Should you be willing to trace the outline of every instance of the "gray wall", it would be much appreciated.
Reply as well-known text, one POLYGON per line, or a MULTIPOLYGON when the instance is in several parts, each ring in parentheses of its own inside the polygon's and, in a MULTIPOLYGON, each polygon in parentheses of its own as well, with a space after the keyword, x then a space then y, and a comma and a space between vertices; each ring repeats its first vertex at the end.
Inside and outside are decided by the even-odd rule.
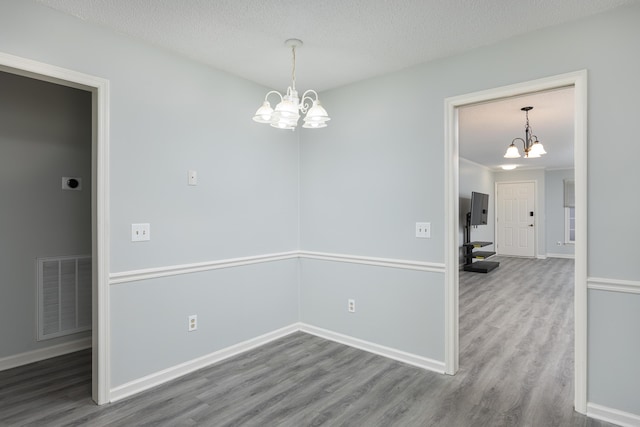
POLYGON ((1 72, 0 73, 0 340, 0 358, 46 347, 87 336, 86 332, 69 336, 36 342, 36 257, 91 255, 91 93, 1 72), (83 191, 62 191, 60 179, 64 176, 77 176, 83 179, 83 191))
MULTIPOLYGON (((0 51, 106 78, 110 81, 110 203, 111 273, 287 251, 298 249, 298 132, 280 132, 250 120, 268 89, 60 13, 31 1, 0 0, 0 51), (151 223, 151 242, 131 243, 130 223, 145 222, 151 223), (194 187, 187 186, 187 170, 197 169, 200 183, 194 187)), ((158 369, 164 369, 298 321, 297 294, 298 279, 296 262, 282 261, 258 267, 252 266, 112 286, 111 335, 112 383, 114 387, 158 369), (187 315, 197 314, 201 322, 197 332, 187 335, 187 315)))
MULTIPOLYGON (((636 160, 640 155, 640 145, 635 144, 635 97, 628 95, 639 91, 640 57, 629 53, 637 50, 636 42, 640 39, 640 6, 631 6, 584 20, 517 37, 463 54, 439 60, 322 93, 323 103, 332 115, 331 125, 320 133, 303 133, 301 144, 301 241, 304 249, 439 262, 444 260, 444 169, 443 100, 449 97, 588 68, 589 77, 588 168, 589 210, 588 275, 602 278, 636 280, 640 279, 640 264, 634 261, 634 239, 630 237, 628 212, 640 210, 640 199, 628 196, 640 180, 636 160), (412 237, 412 223, 419 218, 432 221, 432 240, 419 241, 412 237)), ((636 352, 620 352, 640 335, 640 323, 617 323, 623 335, 599 358, 589 357, 589 400, 640 415, 640 399, 619 399, 619 396, 640 396, 640 381, 630 382, 623 372, 636 372, 636 352), (610 388, 616 384, 622 388, 613 395, 610 388)), ((403 286, 402 274, 397 271, 396 287, 375 298, 379 301, 405 300, 408 308, 436 314, 444 304, 444 299, 415 298, 414 290, 403 286)), ((605 307, 602 315, 588 314, 590 347, 605 348, 606 342, 595 331, 602 327, 608 310, 616 311, 616 301, 605 307)), ((303 305, 322 301, 327 311, 334 291, 328 280, 326 295, 314 295, 315 301, 303 301, 303 305)), ((420 282, 425 287, 443 288, 443 279, 436 275, 425 275, 420 282)), ((350 287, 365 287, 369 274, 349 275, 350 287)), ((434 340, 426 344, 425 354, 437 354, 443 343, 434 340)), ((539 255, 546 253, 545 229, 538 228, 539 255)), ((390 331, 380 330, 370 340, 384 342, 392 339, 390 331)), ((406 321, 397 328, 421 327, 427 336, 434 324, 412 325, 406 321)), ((598 303, 602 294, 590 292, 590 305, 598 303)), ((347 322, 334 326, 339 332, 352 330, 347 322)), ((537 189, 544 192, 545 178, 541 170, 537 189)), ((302 270, 303 287, 313 279, 302 270)), ((633 298, 628 304, 640 312, 640 303, 633 298)), ((409 340, 398 343, 398 348, 411 348, 409 340)), ((546 208, 542 197, 538 213, 543 216, 546 208)), ((332 322, 327 313, 322 322, 332 322)))
MULTIPOLYGON (((471 241, 483 241, 494 242, 495 238, 495 188, 494 173, 489 169, 466 159, 460 158, 459 165, 459 211, 460 215, 459 222, 459 242, 464 242, 464 226, 466 223, 466 214, 470 212, 471 196, 472 191, 484 193, 489 195, 489 203, 487 225, 477 226, 472 226, 471 233, 471 241)), ((495 251, 495 244, 489 246, 483 247, 483 250, 491 251, 495 251)), ((461 264, 465 261, 461 251, 461 264)))
MULTIPOLYGON (((635 6, 509 40, 462 54, 323 93, 322 98, 333 119, 329 127, 319 132, 281 133, 249 121, 266 89, 54 12, 32 2, 2 0, 0 51, 14 54, 108 78, 111 83, 112 272, 155 266, 295 249, 300 218, 300 248, 307 250, 395 258, 443 263, 444 257, 444 202, 443 99, 452 96, 582 69, 589 69, 589 275, 603 278, 639 280, 640 266, 634 260, 634 239, 629 238, 628 212, 640 210, 639 198, 629 198, 640 178, 635 162, 640 156, 640 145, 634 144, 635 98, 628 94, 637 92, 640 58, 634 54, 640 34, 640 7, 635 6), (148 220, 152 225, 152 241, 140 244, 129 243, 129 223, 148 220), (431 221, 432 239, 414 238, 415 221, 431 221), (186 188, 186 169, 199 169, 202 185, 186 188), (301 199, 297 197, 299 166, 301 199), (301 141, 298 165, 298 136, 301 141), (625 180, 617 177, 624 169, 625 180)), ((386 343, 429 357, 442 358, 444 283, 441 273, 420 273, 417 279, 400 270, 388 271, 380 282, 370 283, 372 266, 356 274, 337 267, 308 266, 304 261, 301 265, 303 319, 375 342, 386 343), (390 323, 394 328, 377 330, 330 319, 331 303, 344 307, 344 298, 330 281, 342 277, 382 314, 392 301, 405 301, 405 311, 414 315, 390 323), (323 272, 318 284, 312 272, 323 272), (425 337, 419 343, 411 342, 415 336, 425 337)), ((182 314, 215 292, 183 276, 117 286, 113 291, 115 308, 128 304, 124 312, 113 310, 114 358, 114 385, 146 373, 144 366, 124 366, 128 360, 154 360, 155 369, 204 354, 209 348, 202 342, 175 355, 166 349, 167 341, 181 343, 177 335, 161 333, 177 327, 169 301, 187 298, 182 314), (132 329, 129 322, 144 319, 144 329, 132 329), (144 340, 147 346, 139 352, 138 340, 144 340)), ((640 331, 639 323, 626 323, 615 314, 619 306, 629 312, 640 312, 640 302, 633 298, 604 300, 601 292, 590 292, 589 333, 590 349, 614 346, 598 357, 589 357, 589 400, 640 415, 640 401, 619 396, 639 396, 640 381, 630 382, 628 374, 636 372, 636 353, 628 351, 640 331), (611 342, 596 331, 614 326, 621 333, 611 342)), ((219 313, 226 332, 196 335, 196 339, 225 345, 264 332, 260 320, 274 317, 269 329, 284 325, 297 316, 297 307, 290 305, 289 291, 295 287, 296 271, 289 261, 266 277, 252 269, 242 272, 255 291, 251 298, 270 302, 255 322, 246 313, 244 330, 230 314, 219 313)), ((222 298, 235 293, 235 278, 214 291, 222 298)), ((218 274, 210 273, 204 282, 216 287, 218 274)))
POLYGON ((571 256, 575 254, 575 245, 571 244, 565 244, 565 219, 564 196, 564 179, 574 179, 574 169, 568 169, 566 170, 560 170, 546 171, 545 177, 546 221, 546 250, 547 254, 559 254, 571 256), (561 242, 560 246, 556 242, 561 242))

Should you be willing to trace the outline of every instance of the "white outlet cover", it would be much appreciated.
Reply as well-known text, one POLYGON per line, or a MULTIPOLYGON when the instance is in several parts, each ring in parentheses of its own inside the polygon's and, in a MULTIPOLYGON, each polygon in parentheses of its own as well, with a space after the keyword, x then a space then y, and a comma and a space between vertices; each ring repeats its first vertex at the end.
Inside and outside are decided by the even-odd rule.
POLYGON ((188 331, 191 332, 197 330, 197 315, 190 315, 188 318, 188 331))
POLYGON ((193 170, 189 170, 188 173, 188 185, 194 186, 197 185, 197 171, 193 170))

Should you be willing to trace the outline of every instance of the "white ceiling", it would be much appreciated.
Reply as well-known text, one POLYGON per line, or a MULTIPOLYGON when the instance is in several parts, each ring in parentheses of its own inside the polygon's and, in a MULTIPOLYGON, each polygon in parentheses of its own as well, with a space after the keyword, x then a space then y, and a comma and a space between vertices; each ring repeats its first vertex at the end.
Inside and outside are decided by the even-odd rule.
MULTIPOLYGON (((578 19, 640 0, 324 0, 320 1, 288 0, 35 0, 44 5, 142 40, 274 89, 284 91, 290 83, 291 52, 283 43, 288 38, 302 39, 304 44, 297 52, 297 88, 322 91, 458 53, 546 27, 578 19)), ((461 157, 493 168, 503 163, 503 153, 514 137, 524 137, 524 113, 519 109, 527 104, 535 107, 530 113, 531 126, 549 153, 540 159, 530 159, 517 162, 525 167, 565 167, 573 165, 572 147, 573 117, 572 93, 553 92, 537 95, 530 99, 513 99, 462 108, 460 112, 461 157)))
POLYGON ((284 90, 290 84, 291 51, 283 45, 286 39, 299 38, 305 43, 297 52, 297 86, 301 89, 325 90, 454 54, 521 34, 580 18, 640 0, 325 0, 36 0, 41 3, 90 22, 96 23, 165 48, 274 89, 284 90))
MULTIPOLYGON (((574 129, 574 87, 560 89, 461 107, 458 111, 459 115, 459 129, 460 157, 495 169, 504 164, 516 164, 520 168, 549 168, 553 169, 573 167, 574 161, 573 153, 574 129), (523 159, 507 159, 503 157, 507 148, 514 138, 525 138, 525 130, 526 117, 521 108, 527 106, 535 107, 529 112, 530 127, 548 153, 539 158, 523 159)), ((522 142, 515 142, 521 155, 523 154, 522 142)))

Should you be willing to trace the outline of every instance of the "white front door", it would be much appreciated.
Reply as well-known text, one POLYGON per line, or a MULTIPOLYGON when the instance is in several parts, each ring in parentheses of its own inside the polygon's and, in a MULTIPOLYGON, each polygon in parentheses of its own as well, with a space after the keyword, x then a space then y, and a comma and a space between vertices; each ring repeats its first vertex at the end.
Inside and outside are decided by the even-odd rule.
POLYGON ((535 257, 535 182, 523 182, 521 183, 497 183, 497 201, 498 205, 497 212, 497 245, 496 252, 500 255, 506 255, 528 257, 535 257))

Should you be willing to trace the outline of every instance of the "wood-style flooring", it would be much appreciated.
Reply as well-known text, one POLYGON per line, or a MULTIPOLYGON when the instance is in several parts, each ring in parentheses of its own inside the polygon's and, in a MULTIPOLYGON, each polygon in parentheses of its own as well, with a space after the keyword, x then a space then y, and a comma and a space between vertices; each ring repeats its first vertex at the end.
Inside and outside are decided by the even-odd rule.
POLYGON ((610 426, 573 412, 573 261, 562 259, 537 260, 502 258, 500 267, 489 274, 460 272, 460 370, 456 376, 440 375, 303 333, 296 333, 114 404, 96 406, 90 399, 90 351, 84 351, 0 372, 0 426, 422 426, 610 426))

